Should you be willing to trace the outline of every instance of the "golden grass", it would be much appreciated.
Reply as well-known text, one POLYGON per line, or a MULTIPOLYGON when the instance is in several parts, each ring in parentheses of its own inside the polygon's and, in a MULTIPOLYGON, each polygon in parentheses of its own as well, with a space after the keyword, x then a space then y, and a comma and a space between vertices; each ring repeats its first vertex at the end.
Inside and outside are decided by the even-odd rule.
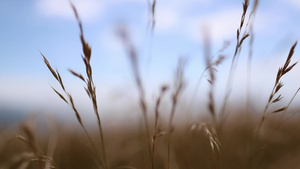
POLYGON ((149 152, 149 156, 151 161, 151 165, 153 164, 152 159, 153 161, 152 154, 152 147, 150 130, 149 126, 147 104, 145 100, 145 93, 143 84, 141 78, 139 68, 139 64, 137 52, 131 41, 127 31, 126 28, 123 27, 119 29, 119 36, 125 47, 130 61, 133 73, 135 80, 136 85, 139 93, 139 102, 141 110, 142 110, 147 138, 149 152))
MULTIPOLYGON (((99 133, 101 141, 102 154, 103 158, 103 162, 100 162, 103 164, 104 168, 108 169, 109 167, 107 161, 106 154, 105 145, 101 120, 99 115, 98 106, 96 95, 96 88, 93 81, 92 70, 92 68, 90 64, 91 54, 91 48, 84 38, 82 24, 77 12, 76 8, 71 4, 73 10, 79 26, 80 32, 80 39, 81 41, 83 54, 84 54, 82 58, 85 66, 86 72, 86 76, 85 78, 82 74, 78 73, 71 69, 69 69, 70 73, 84 82, 86 86, 84 88, 89 98, 91 99, 94 111, 97 118, 97 124, 99 129, 99 133)), ((82 121, 81 117, 75 105, 74 100, 71 94, 68 92, 66 90, 61 77, 58 70, 54 71, 54 70, 49 63, 49 62, 43 54, 40 54, 44 57, 44 61, 49 70, 57 81, 58 81, 61 87, 68 99, 68 101, 62 94, 52 87, 52 88, 59 97, 68 104, 70 105, 75 113, 77 120, 83 129, 90 142, 91 146, 92 146, 91 151, 94 155, 96 160, 97 159, 98 159, 97 154, 97 148, 83 122, 82 121)), ((97 161, 94 163, 98 166, 97 161)))
MULTIPOLYGON (((217 67, 227 57, 222 54, 223 48, 218 52, 219 57, 214 60, 215 55, 211 56, 209 37, 204 37, 204 52, 206 68, 200 78, 199 84, 205 73, 209 74, 207 80, 210 84, 207 104, 210 117, 202 117, 203 120, 193 124, 178 124, 174 123, 175 114, 181 114, 190 109, 189 107, 180 107, 179 99, 187 83, 184 77, 187 62, 186 58, 181 58, 178 63, 173 86, 162 85, 158 96, 155 101, 154 107, 150 107, 146 100, 145 88, 140 71, 139 57, 128 31, 123 27, 119 29, 118 35, 124 46, 130 63, 135 83, 139 96, 138 102, 143 118, 144 129, 131 128, 126 125, 104 131, 102 127, 97 100, 96 89, 94 83, 91 63, 92 49, 84 37, 83 27, 75 7, 71 3, 79 28, 83 55, 82 57, 86 72, 81 73, 69 68, 70 73, 84 83, 84 89, 92 104, 97 121, 97 130, 87 130, 75 103, 73 96, 68 91, 58 70, 53 69, 46 57, 41 53, 45 64, 59 85, 59 89, 52 87, 53 91, 58 95, 60 99, 69 105, 74 112, 78 123, 87 139, 82 139, 82 134, 76 130, 66 131, 59 127, 64 125, 51 122, 46 127, 50 128, 49 135, 44 135, 39 131, 35 131, 26 123, 21 123, 14 136, 6 135, 0 141, 0 169, 23 169, 30 168, 35 169, 66 168, 79 169, 83 168, 112 169, 148 169, 178 168, 191 169, 198 168, 229 169, 254 168, 258 169, 267 168, 278 169, 299 166, 300 151, 299 136, 300 127, 299 123, 300 119, 296 116, 288 121, 284 118, 287 113, 298 110, 289 110, 290 106, 300 89, 300 86, 287 105, 270 112, 269 108, 271 104, 279 103, 282 98, 281 89, 283 85, 282 78, 296 66, 297 62, 290 64, 297 42, 291 48, 284 64, 277 72, 275 82, 259 123, 255 120, 257 116, 253 114, 245 114, 239 113, 255 111, 248 107, 242 110, 230 110, 235 116, 228 116, 226 107, 232 90, 233 79, 244 42, 250 37, 248 61, 248 84, 250 81, 252 53, 254 40, 253 28, 254 16, 257 10, 259 0, 254 1, 249 15, 249 0, 244 0, 242 13, 239 26, 237 30, 235 50, 233 55, 224 98, 220 113, 216 111, 215 90, 216 71, 217 67), (160 114, 165 113, 160 110, 162 101, 170 93, 170 115, 168 120, 161 119, 160 114), (148 118, 151 108, 154 112, 154 120, 148 118), (268 115, 281 113, 278 118, 268 115), (106 154, 110 154, 108 159, 106 154)), ((151 20, 150 24, 152 33, 155 27, 155 16, 156 0, 148 0, 149 10, 151 20)), ((250 99, 250 87, 248 87, 248 103, 250 99)))
MULTIPOLYGON (((236 69, 238 62, 239 56, 242 49, 243 42, 250 36, 249 31, 247 28, 248 24, 251 20, 251 16, 247 21, 247 23, 246 25, 244 24, 245 22, 246 15, 248 11, 249 4, 249 0, 244 0, 243 7, 243 12, 240 21, 240 25, 237 30, 236 38, 236 42, 235 51, 233 55, 231 63, 230 70, 228 77, 224 99, 220 113, 220 126, 222 126, 224 122, 225 118, 225 115, 227 107, 227 103, 229 99, 231 91, 232 91, 232 85, 236 69), (243 34, 241 37, 242 31, 243 30, 244 30, 243 34)), ((258 1, 256 1, 251 13, 250 16, 255 14, 255 13, 257 6, 258 1)))
MULTIPOLYGON (((258 136, 261 128, 264 122, 267 115, 267 112, 270 105, 278 102, 283 98, 281 94, 278 94, 280 90, 284 85, 282 81, 281 83, 281 78, 293 69, 297 62, 293 63, 294 64, 290 65, 291 59, 294 53, 294 50, 297 44, 297 41, 291 48, 287 58, 283 66, 279 68, 276 78, 275 83, 270 95, 267 103, 263 112, 263 114, 258 126, 256 137, 258 136)), ((272 111, 272 113, 277 113, 282 112, 287 110, 291 103, 290 101, 288 105, 287 105, 272 111)), ((294 95, 291 101, 293 100, 295 96, 294 95)), ((299 90, 297 90, 296 93, 297 94, 299 90)))
MULTIPOLYGON (((264 131, 261 135, 260 139, 252 140, 253 133, 257 128, 257 124, 256 120, 250 120, 249 116, 236 115, 231 117, 224 126, 223 133, 220 139, 218 135, 217 137, 212 125, 204 120, 209 117, 203 117, 203 121, 196 125, 187 124, 181 127, 177 125, 172 135, 172 159, 170 162, 171 168, 185 168, 189 169, 198 168, 217 168, 232 169, 249 168, 249 157, 251 154, 248 147, 253 140, 257 146, 256 147, 263 148, 264 151, 254 150, 257 152, 253 158, 253 168, 272 168, 276 169, 293 168, 299 164, 298 160, 300 151, 299 141, 300 137, 298 133, 300 132, 299 118, 294 118, 278 128, 278 120, 270 118, 264 125, 264 131)), ((144 129, 141 126, 139 129, 122 125, 106 132, 107 153, 110 154, 110 164, 111 168, 152 168, 148 156, 148 147, 144 143, 146 138, 144 129)), ((53 157, 54 166, 57 168, 70 168, 75 169, 88 168, 93 169, 99 168, 93 164, 93 160, 94 156, 86 146, 90 144, 87 139, 83 139, 83 134, 77 131, 64 129, 65 124, 56 124, 59 129, 57 133, 58 142, 53 157)), ((29 158, 35 155, 28 146, 23 142, 17 139, 6 141, 5 146, 0 148, 0 167, 4 169, 11 168, 19 168, 27 162, 30 169, 39 169, 39 162, 44 163, 40 161, 30 161, 29 158)), ((154 167, 158 169, 163 168, 167 168, 167 151, 168 142, 167 137, 163 136, 158 138, 155 144, 154 167)), ((44 156, 48 148, 49 136, 42 133, 34 129, 35 144, 44 156)), ((91 132, 97 147, 101 146, 97 131, 91 132)), ((15 131, 25 137, 21 128, 15 131)), ((185 113, 179 111, 176 113, 185 113)))
POLYGON ((165 85, 164 84, 161 88, 159 97, 157 98, 155 108, 155 117, 154 132, 152 138, 152 167, 155 168, 154 161, 155 150, 155 146, 156 140, 160 137, 161 137, 166 134, 166 131, 164 131, 158 127, 158 122, 160 113, 159 108, 162 99, 169 87, 165 85))
POLYGON ((168 130, 167 134, 168 132, 168 169, 170 168, 171 142, 171 136, 174 130, 173 123, 174 116, 176 111, 176 107, 178 103, 178 98, 183 89, 185 84, 184 77, 184 71, 187 60, 183 58, 180 58, 178 64, 177 69, 175 74, 175 78, 174 85, 175 88, 172 95, 172 104, 170 116, 169 121, 168 130))

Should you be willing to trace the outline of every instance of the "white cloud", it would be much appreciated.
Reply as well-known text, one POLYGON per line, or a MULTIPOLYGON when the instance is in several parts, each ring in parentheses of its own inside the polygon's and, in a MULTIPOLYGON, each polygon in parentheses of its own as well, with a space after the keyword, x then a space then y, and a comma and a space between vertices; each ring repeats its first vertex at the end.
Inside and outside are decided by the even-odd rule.
MULTIPOLYGON (((221 41, 230 39, 235 38, 236 32, 239 25, 242 12, 240 8, 232 8, 228 9, 215 13, 208 13, 208 14, 190 18, 187 24, 189 28, 188 35, 191 39, 198 40, 201 35, 203 28, 208 29, 210 34, 213 41, 221 41)), ((273 34, 277 33, 278 29, 269 29, 272 28, 276 28, 285 21, 285 16, 283 15, 267 12, 269 11, 264 11, 259 13, 259 14, 254 21, 254 28, 256 33, 263 33, 264 35, 268 34, 273 34)), ((248 17, 245 18, 248 19, 248 17)))
POLYGON ((178 13, 176 13, 176 11, 169 9, 164 9, 166 10, 159 11, 157 12, 156 19, 156 30, 160 32, 167 31, 168 31, 173 27, 178 24, 179 18, 178 13))
POLYGON ((271 35, 278 34, 282 34, 282 26, 286 25, 287 19, 288 18, 286 14, 281 11, 263 10, 265 11, 260 10, 262 11, 258 11, 258 12, 256 15, 254 23, 254 28, 258 33, 262 33, 265 35, 271 35))
POLYGON ((156 31, 161 33, 170 32, 184 33, 189 37, 194 40, 201 35, 201 29, 204 27, 208 28, 213 40, 222 40, 235 34, 237 29, 241 14, 241 8, 234 8, 228 9, 221 11, 212 11, 208 13, 199 15, 189 14, 188 10, 196 4, 203 3, 207 4, 212 2, 204 0, 198 1, 193 0, 191 1, 182 3, 182 2, 175 1, 174 3, 166 3, 158 4, 157 9, 156 20, 157 22, 156 27, 156 31))
POLYGON ((156 21, 156 32, 163 33, 167 32, 174 31, 174 28, 178 28, 178 26, 180 23, 180 19, 183 18, 184 13, 183 10, 182 5, 187 3, 179 0, 174 0, 170 1, 165 1, 157 2, 156 11, 156 17, 155 15, 156 21))
MULTIPOLYGON (((68 0, 41 0, 36 2, 36 5, 37 9, 42 15, 50 17, 59 17, 67 19, 73 19, 74 15, 69 2, 68 0)), ((86 21, 92 22, 94 20, 100 15, 103 7, 99 0, 72 0, 71 2, 75 5, 81 18, 86 21)))
POLYGON ((191 38, 194 39, 200 36, 202 32, 201 32, 203 28, 208 29, 212 40, 215 41, 225 40, 227 38, 231 38, 235 33, 236 35, 236 29, 237 29, 241 13, 242 12, 238 9, 229 9, 231 10, 227 10, 216 13, 209 13, 209 14, 198 17, 196 17, 189 19, 188 24, 188 29, 189 29, 188 33, 191 38))
POLYGON ((147 4, 147 0, 111 0, 107 1, 108 3, 113 4, 129 3, 142 3, 147 4))
POLYGON ((288 0, 287 2, 291 3, 295 5, 299 8, 300 8, 300 1, 298 0, 288 0))

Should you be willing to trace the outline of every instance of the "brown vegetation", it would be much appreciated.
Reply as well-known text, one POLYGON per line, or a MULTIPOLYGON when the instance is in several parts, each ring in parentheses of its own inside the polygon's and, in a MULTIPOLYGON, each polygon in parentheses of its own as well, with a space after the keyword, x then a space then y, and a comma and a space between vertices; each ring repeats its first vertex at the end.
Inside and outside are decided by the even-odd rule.
MULTIPOLYGON (((70 69, 70 73, 84 83, 84 89, 92 103, 97 123, 97 129, 91 130, 87 129, 76 106, 73 96, 68 91, 58 70, 54 70, 45 56, 41 54, 47 67, 60 86, 60 89, 52 88, 62 101, 66 102, 74 112, 80 127, 72 130, 64 129, 65 124, 55 124, 50 119, 46 129, 38 130, 40 126, 34 126, 32 120, 28 120, 21 123, 15 133, 1 132, 0 149, 0 169, 7 169, 48 169, 53 168, 68 169, 96 168, 115 169, 156 169, 169 168, 176 169, 180 168, 189 169, 201 168, 228 169, 254 168, 258 169, 267 168, 278 169, 299 167, 300 149, 300 124, 299 116, 284 122, 285 115, 297 110, 288 109, 300 89, 300 87, 287 105, 275 110, 269 111, 270 104, 280 103, 283 94, 279 94, 283 86, 282 77, 292 71, 297 62, 290 64, 297 42, 292 46, 285 62, 278 70, 273 88, 264 110, 261 111, 261 117, 257 117, 257 114, 241 113, 255 111, 250 108, 239 110, 231 110, 232 116, 227 116, 227 103, 230 96, 234 76, 243 44, 250 35, 250 45, 249 62, 251 62, 252 53, 253 35, 252 27, 254 15, 259 1, 255 1, 248 20, 246 18, 249 5, 249 1, 245 0, 243 4, 243 12, 241 18, 240 25, 237 29, 237 41, 232 59, 224 100, 220 112, 217 112, 214 94, 216 67, 226 58, 221 53, 218 58, 214 60, 210 53, 209 37, 204 38, 206 68, 204 72, 208 74, 210 86, 208 108, 210 115, 197 123, 191 124, 175 124, 174 119, 176 114, 185 114, 189 107, 179 107, 180 95, 186 86, 184 75, 185 67, 187 61, 184 57, 179 61, 172 86, 162 85, 154 107, 150 107, 146 100, 144 86, 139 68, 138 53, 125 28, 121 28, 118 34, 126 50, 131 66, 137 90, 139 94, 139 103, 143 119, 143 128, 128 126, 119 126, 114 129, 103 130, 97 101, 96 88, 93 81, 92 67, 90 63, 92 51, 83 34, 82 23, 74 6, 72 5, 79 27, 83 55, 82 57, 86 72, 82 74, 70 69), (160 119, 161 113, 165 113, 160 110, 162 99, 169 99, 171 103, 169 112, 170 116, 167 121, 160 119), (154 119, 147 117, 154 110, 154 119)), ((155 0, 148 1, 151 15, 151 30, 155 29, 155 0)))

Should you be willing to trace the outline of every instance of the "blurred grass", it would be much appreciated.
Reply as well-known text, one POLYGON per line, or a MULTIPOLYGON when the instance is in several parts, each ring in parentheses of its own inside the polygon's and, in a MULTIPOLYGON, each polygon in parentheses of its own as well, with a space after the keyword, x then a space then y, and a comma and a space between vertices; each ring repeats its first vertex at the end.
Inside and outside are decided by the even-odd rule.
MULTIPOLYGON (((158 102, 155 106, 155 119, 148 119, 148 109, 153 108, 146 102, 143 82, 140 76, 137 52, 127 32, 120 32, 120 37, 123 41, 131 63, 139 95, 139 101, 143 120, 127 121, 112 128, 108 125, 102 128, 96 97, 96 89, 92 77, 92 68, 90 64, 91 48, 84 38, 82 25, 76 10, 72 5, 80 30, 80 37, 84 54, 83 59, 86 70, 86 78, 81 74, 70 69, 71 73, 86 84, 85 90, 92 102, 98 126, 90 129, 81 119, 81 115, 76 108, 71 94, 66 90, 58 70, 54 70, 43 54, 44 62, 61 87, 62 93, 53 88, 55 93, 73 109, 79 125, 68 127, 69 124, 48 118, 42 122, 36 118, 29 118, 20 123, 16 128, 0 128, 0 169, 48 169, 52 168, 71 169, 80 169, 84 168, 95 169, 105 168, 110 169, 163 169, 167 168, 178 169, 193 169, 197 168, 212 169, 273 169, 300 168, 300 134, 300 116, 294 116, 285 121, 286 116, 300 111, 291 109, 290 105, 299 90, 295 94, 288 105, 271 112, 268 109, 269 105, 281 101, 281 95, 274 97, 283 85, 280 78, 291 70, 298 62, 289 65, 297 43, 293 45, 283 67, 279 68, 274 88, 264 111, 257 111, 248 107, 242 109, 238 102, 230 106, 227 104, 232 88, 233 79, 242 44, 249 36, 247 26, 245 32, 242 31, 248 7, 249 1, 245 0, 243 4, 243 11, 240 26, 237 30, 237 43, 226 87, 224 102, 219 113, 215 113, 214 77, 216 73, 214 69, 223 59, 222 54, 214 63, 210 55, 209 42, 205 45, 206 52, 207 68, 204 72, 208 69, 210 76, 207 80, 211 85, 208 105, 210 116, 205 118, 206 111, 202 106, 197 112, 204 116, 191 120, 198 123, 191 123, 188 118, 182 119, 193 110, 189 107, 179 107, 179 100, 181 91, 185 87, 184 69, 183 65, 179 64, 177 73, 174 78, 175 82, 172 89, 171 110, 160 112, 158 102), (158 119, 159 114, 170 114, 170 120, 158 119)), ((255 1, 251 15, 255 12, 258 1, 255 1)), ((153 1, 152 20, 154 17, 155 1, 153 1)), ((249 18, 246 25, 253 24, 249 18)), ((155 24, 153 19, 152 31, 155 24)))
MULTIPOLYGON (((214 153, 211 148, 209 140, 203 129, 197 128, 192 128, 193 124, 185 124, 175 125, 171 151, 171 168, 189 169, 198 168, 223 168, 227 169, 255 168, 259 169, 264 168, 281 169, 286 168, 296 168, 300 166, 299 157, 300 159, 300 118, 296 117, 278 127, 278 117, 270 118, 262 129, 261 135, 257 138, 253 138, 253 134, 257 128, 258 117, 238 114, 233 116, 227 121, 223 127, 223 131, 219 138, 221 146, 218 162, 214 161, 214 153)), ((112 129, 105 129, 106 136, 108 161, 110 168, 121 168, 127 166, 138 168, 150 168, 150 163, 148 150, 148 146, 145 140, 146 135, 142 125, 137 123, 134 127, 119 126, 112 129)), ((64 129, 64 124, 56 124, 56 137, 58 140, 53 159, 57 168, 70 168, 74 169, 91 168, 89 169, 97 168, 93 164, 93 157, 87 147, 89 142, 85 137, 83 132, 75 128, 71 130, 64 129)), ((0 168, 20 168, 22 154, 31 152, 26 145, 12 135, 2 130, 1 134, 0 155, 0 168)), ((167 168, 167 137, 163 136, 157 140, 155 156, 154 160, 155 168, 160 169, 167 168)), ((41 152, 47 152, 48 142, 51 136, 50 131, 39 131, 40 126, 36 126, 33 130, 37 139, 37 144, 41 152)), ((91 132, 92 137, 94 138, 98 148, 100 148, 100 140, 97 140, 97 130, 91 132)), ((38 161, 32 162, 29 168, 39 168, 38 161)), ((16 133, 24 134, 21 129, 17 129, 16 133)))

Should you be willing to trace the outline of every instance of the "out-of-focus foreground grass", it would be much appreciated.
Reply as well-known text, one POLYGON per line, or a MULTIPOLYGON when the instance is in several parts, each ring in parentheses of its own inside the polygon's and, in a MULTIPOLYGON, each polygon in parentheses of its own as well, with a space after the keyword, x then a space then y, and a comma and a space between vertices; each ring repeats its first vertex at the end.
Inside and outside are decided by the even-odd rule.
MULTIPOLYGON (((242 115, 235 115, 226 122, 222 128, 222 134, 217 135, 220 147, 213 147, 209 135, 205 130, 210 128, 210 124, 204 123, 175 125, 172 137, 171 154, 171 168, 193 169, 196 168, 221 168, 228 169, 255 168, 269 168, 276 169, 295 168, 299 167, 300 149, 300 118, 294 118, 284 123, 278 123, 278 118, 274 116, 267 121, 261 131, 259 137, 253 139, 253 135, 257 129, 257 118, 254 116, 242 115)), ((32 127, 32 121, 28 121, 22 123, 15 131, 18 135, 1 129, 0 150, 0 167, 3 169, 23 168, 27 167, 32 169, 39 168, 45 168, 45 161, 50 160, 54 162, 51 166, 56 168, 67 169, 97 168, 94 164, 94 156, 89 149, 89 142, 80 128, 67 129, 63 124, 56 124, 51 128, 46 124, 38 126, 32 127), (45 155, 45 159, 41 161, 32 154, 37 153, 45 155), (31 146, 36 147, 36 152, 31 146)), ((134 168, 145 169, 150 168, 151 164, 147 147, 146 139, 146 135, 142 124, 137 123, 132 127, 120 126, 113 129, 105 129, 105 136, 107 157, 110 168, 134 168)), ((154 168, 162 169, 167 167, 167 137, 164 135, 156 140, 156 149, 154 157, 154 168)), ((96 144, 96 147, 100 149, 100 140, 96 130, 90 133, 96 144)), ((162 129, 168 126, 162 125, 162 129)))

